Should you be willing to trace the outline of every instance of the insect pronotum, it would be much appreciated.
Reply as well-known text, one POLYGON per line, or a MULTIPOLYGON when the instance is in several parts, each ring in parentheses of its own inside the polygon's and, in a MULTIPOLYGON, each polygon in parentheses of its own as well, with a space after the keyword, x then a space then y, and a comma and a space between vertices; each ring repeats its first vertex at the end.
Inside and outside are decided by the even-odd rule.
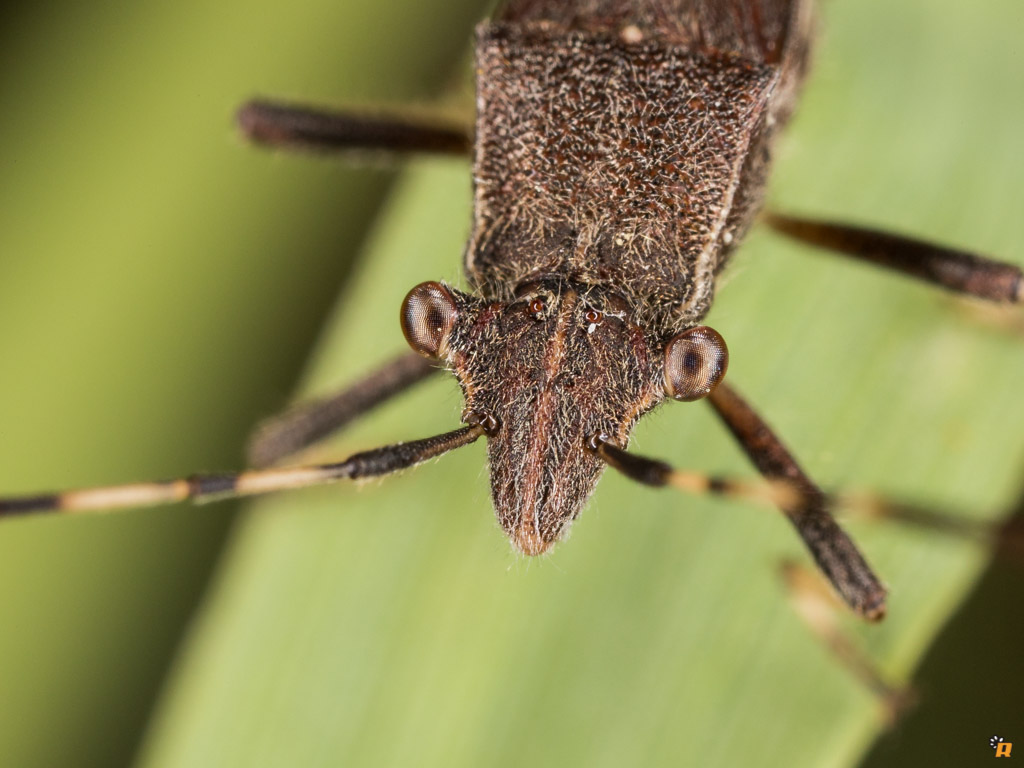
MULTIPOLYGON (((607 465, 642 483, 745 497, 778 505, 785 513, 840 596, 863 618, 878 620, 885 613, 885 589, 854 543, 831 518, 831 499, 810 480, 772 430, 725 378, 729 358, 724 339, 701 322, 711 305, 719 275, 760 210, 774 138, 792 111, 806 66, 813 24, 811 2, 553 2, 510 0, 477 33, 477 118, 475 128, 346 112, 332 113, 268 101, 249 102, 238 115, 247 136, 266 145, 308 148, 473 153, 475 184, 473 226, 464 259, 469 292, 433 281, 412 288, 401 307, 402 332, 413 350, 329 399, 301 406, 260 429, 252 448, 253 469, 243 472, 1 499, 0 515, 117 508, 265 492, 393 472, 487 437, 493 505, 514 547, 531 556, 545 552, 568 531, 607 465), (465 398, 464 426, 444 434, 364 452, 337 463, 296 467, 272 466, 436 371, 439 363, 456 374, 465 398), (688 401, 706 398, 764 477, 759 483, 685 472, 626 450, 635 421, 666 400, 688 401)), ((772 213, 764 221, 791 237, 888 267, 959 292, 998 302, 1020 303, 1024 295, 1021 271, 1012 265, 886 233, 772 213)))

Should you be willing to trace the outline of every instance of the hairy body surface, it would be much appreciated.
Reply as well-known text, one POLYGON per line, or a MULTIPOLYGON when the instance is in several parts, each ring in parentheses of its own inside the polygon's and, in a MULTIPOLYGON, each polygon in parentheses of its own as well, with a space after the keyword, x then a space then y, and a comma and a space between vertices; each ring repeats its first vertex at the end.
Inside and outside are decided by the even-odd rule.
POLYGON ((489 439, 492 496, 499 520, 517 548, 532 555, 547 550, 576 518, 606 465, 585 443, 598 434, 625 448, 636 420, 671 394, 673 365, 724 373, 724 344, 717 364, 664 354, 674 337, 696 326, 711 307, 717 275, 760 207, 772 136, 788 115, 806 61, 809 15, 805 3, 639 2, 604 1, 572 3, 513 0, 476 33, 477 112, 474 165, 474 221, 465 261, 467 277, 481 299, 447 293, 458 307, 446 359, 460 380, 469 412, 488 414, 502 425, 489 439))
POLYGON ((496 22, 480 25, 477 43, 477 105, 474 226, 465 266, 470 282, 488 296, 503 297, 508 287, 546 273, 562 274, 586 284, 613 287, 629 305, 642 325, 667 337, 698 322, 710 309, 716 277, 733 246, 741 240, 760 204, 771 136, 789 113, 806 55, 808 14, 800 4, 773 4, 772 37, 749 40, 750 14, 721 14, 722 3, 572 3, 512 2, 496 22))
MULTIPOLYGON (((253 471, 0 499, 0 516, 59 509, 72 511, 237 495, 387 474, 487 437, 492 501, 501 526, 517 549, 532 556, 548 551, 577 518, 607 465, 641 483, 771 502, 783 511, 839 594, 857 614, 875 621, 885 614, 885 587, 829 511, 837 499, 819 489, 757 411, 725 380, 729 354, 721 335, 700 323, 712 304, 719 275, 761 207, 774 136, 789 117, 805 72, 811 36, 811 0, 507 0, 477 31, 477 117, 475 131, 437 121, 318 110, 255 99, 239 111, 239 125, 253 139, 274 146, 474 154, 473 224, 464 263, 470 291, 431 281, 412 288, 401 305, 401 326, 413 353, 397 358, 333 396, 297 406, 260 429, 252 445, 253 471), (356 454, 341 462, 283 469, 274 466, 439 369, 454 372, 464 394, 463 428, 356 454), (634 424, 664 400, 706 399, 764 478, 762 485, 683 470, 627 450, 634 424)), ((1024 299, 1024 272, 1012 264, 878 230, 771 212, 762 221, 788 236, 988 301, 1020 304, 1024 299)), ((904 505, 871 502, 891 515, 922 519, 904 505)))

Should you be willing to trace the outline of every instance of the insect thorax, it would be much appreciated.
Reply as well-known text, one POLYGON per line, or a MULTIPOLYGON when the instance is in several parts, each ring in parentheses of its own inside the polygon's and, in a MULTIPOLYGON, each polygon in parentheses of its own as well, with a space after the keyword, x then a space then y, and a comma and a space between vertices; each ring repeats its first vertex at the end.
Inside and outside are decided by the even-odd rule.
POLYGON ((613 286, 634 308, 638 319, 653 330, 669 333, 697 322, 709 310, 716 277, 733 245, 741 239, 758 205, 767 167, 767 145, 773 122, 765 118, 778 69, 732 54, 695 52, 648 41, 624 41, 620 36, 553 29, 548 25, 513 26, 498 23, 480 26, 477 44, 477 105, 474 226, 465 261, 468 278, 486 296, 504 297, 508 289, 534 274, 562 274, 585 284, 613 286))

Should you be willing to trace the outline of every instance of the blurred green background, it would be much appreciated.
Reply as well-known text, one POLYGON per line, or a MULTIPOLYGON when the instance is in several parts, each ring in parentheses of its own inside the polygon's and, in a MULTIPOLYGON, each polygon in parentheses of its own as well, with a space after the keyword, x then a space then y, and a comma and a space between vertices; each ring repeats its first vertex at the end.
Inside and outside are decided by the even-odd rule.
MULTIPOLYGON (((660 764, 855 765, 881 730, 878 709, 793 618, 774 572, 781 556, 805 557, 781 519, 741 505, 656 493, 608 476, 570 538, 551 557, 529 562, 510 553, 489 509, 482 444, 386 482, 311 491, 261 502, 240 516, 226 504, 94 517, 9 521, 0 527, 0 766, 660 764)), ((466 80, 469 34, 485 3, 346 3, 65 4, 4 10, 0 41, 0 492, 24 492, 235 467, 250 426, 285 403, 328 316, 306 377, 305 391, 324 391, 403 347, 395 316, 405 290, 424 279, 460 280, 459 260, 469 219, 469 172, 463 160, 411 162, 377 216, 394 175, 384 167, 259 152, 243 145, 230 125, 236 103, 257 92, 328 103, 426 102, 466 80)), ((761 406, 814 476, 831 487, 873 488, 991 518, 1014 501, 1024 454, 1024 352, 1018 339, 965 323, 931 290, 755 233, 709 318, 731 344, 733 381, 761 406)), ((780 207, 884 225, 1020 261, 1024 57, 1018 39, 1024 12, 1013 0, 977 4, 835 0, 826 6, 814 75, 797 118, 780 147, 770 199, 780 207)), ((1003 567, 989 574, 924 662, 919 683, 925 702, 904 728, 880 741, 868 765, 927 765, 989 759, 992 732, 1022 741, 1021 570, 1003 567)), ((892 680, 906 681, 986 567, 987 555, 972 545, 890 525, 849 524, 893 592, 890 617, 882 627, 850 627, 892 680)), ((703 405, 666 407, 638 429, 636 447, 687 467, 739 473, 751 472, 703 405)), ((452 428, 460 410, 455 385, 436 380, 362 423, 335 446, 338 453, 452 428)))

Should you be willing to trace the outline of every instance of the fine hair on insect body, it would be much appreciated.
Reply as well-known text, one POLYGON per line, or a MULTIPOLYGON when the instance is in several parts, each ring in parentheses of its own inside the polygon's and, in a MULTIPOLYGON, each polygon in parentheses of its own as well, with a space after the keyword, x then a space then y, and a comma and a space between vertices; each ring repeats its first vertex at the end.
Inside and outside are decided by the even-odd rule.
MULTIPOLYGON (((530 555, 546 551, 565 534, 608 464, 640 482, 754 498, 781 506, 843 598, 862 616, 877 620, 884 612, 884 587, 849 538, 830 518, 830 502, 726 377, 728 355, 723 337, 700 323, 711 305, 717 277, 759 210, 774 135, 787 122, 802 77, 812 29, 810 4, 758 2, 737 5, 727 14, 719 3, 510 2, 477 34, 477 122, 474 130, 347 113, 333 114, 259 100, 244 107, 238 120, 246 134, 266 144, 462 153, 473 147, 476 185, 473 226, 465 261, 469 292, 434 281, 413 287, 401 308, 402 327, 413 351, 332 398, 296 409, 262 430, 254 445, 252 472, 0 500, 0 513, 101 508, 260 492, 393 472, 486 436, 494 504, 501 524, 516 548, 530 555), (358 454, 348 460, 316 467, 270 468, 289 455, 435 371, 438 362, 454 370, 465 397, 465 426, 443 435, 358 454), (687 401, 706 397, 767 480, 761 483, 706 477, 626 452, 632 427, 642 415, 667 399, 687 401)), ((771 213, 764 220, 785 234, 912 274, 962 292, 1004 302, 1021 301, 1021 273, 1014 267, 892 235, 771 213)))

